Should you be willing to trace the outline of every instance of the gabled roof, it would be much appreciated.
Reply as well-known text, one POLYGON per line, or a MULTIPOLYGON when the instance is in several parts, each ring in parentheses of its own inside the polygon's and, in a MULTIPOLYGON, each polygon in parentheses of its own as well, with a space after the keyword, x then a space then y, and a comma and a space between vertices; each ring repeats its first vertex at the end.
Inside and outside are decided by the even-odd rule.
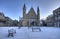
POLYGON ((32 6, 30 10, 27 14, 26 17, 31 19, 35 19, 36 18, 36 14, 32 6))
POLYGON ((30 10, 28 13, 28 14, 32 12, 34 13, 32 14, 36 14, 32 6, 30 10))

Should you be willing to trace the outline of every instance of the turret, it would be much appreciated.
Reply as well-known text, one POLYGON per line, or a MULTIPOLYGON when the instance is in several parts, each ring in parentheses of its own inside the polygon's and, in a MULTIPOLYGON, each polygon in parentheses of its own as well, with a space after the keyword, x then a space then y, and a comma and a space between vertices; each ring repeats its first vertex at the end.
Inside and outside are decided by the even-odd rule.
POLYGON ((24 3, 23 10, 23 17, 25 17, 26 13, 26 7, 24 3))
POLYGON ((40 11, 38 6, 37 9, 37 25, 40 26, 40 11))
POLYGON ((38 6, 37 8, 37 16, 39 20, 40 18, 40 11, 38 6))

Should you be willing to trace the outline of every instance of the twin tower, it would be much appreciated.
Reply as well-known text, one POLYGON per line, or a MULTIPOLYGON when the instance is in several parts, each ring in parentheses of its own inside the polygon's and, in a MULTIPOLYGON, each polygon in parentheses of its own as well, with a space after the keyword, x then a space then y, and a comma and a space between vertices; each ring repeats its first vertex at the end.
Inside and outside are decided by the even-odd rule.
POLYGON ((40 11, 38 6, 37 8, 37 14, 34 10, 32 6, 27 14, 26 11, 26 5, 24 3, 23 10, 23 15, 22 20, 23 18, 22 23, 22 25, 25 26, 40 26, 40 11))

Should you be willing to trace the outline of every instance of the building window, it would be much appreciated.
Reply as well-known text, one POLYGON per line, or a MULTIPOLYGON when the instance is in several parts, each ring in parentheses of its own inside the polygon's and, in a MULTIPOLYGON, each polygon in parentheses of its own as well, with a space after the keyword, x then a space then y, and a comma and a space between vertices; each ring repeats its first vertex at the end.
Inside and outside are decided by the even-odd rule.
POLYGON ((55 14, 56 16, 56 13, 55 14))
POLYGON ((55 17, 55 20, 57 20, 57 17, 55 17))
POLYGON ((60 16, 57 18, 60 19, 60 16))
POLYGON ((60 16, 60 11, 58 13, 60 16))

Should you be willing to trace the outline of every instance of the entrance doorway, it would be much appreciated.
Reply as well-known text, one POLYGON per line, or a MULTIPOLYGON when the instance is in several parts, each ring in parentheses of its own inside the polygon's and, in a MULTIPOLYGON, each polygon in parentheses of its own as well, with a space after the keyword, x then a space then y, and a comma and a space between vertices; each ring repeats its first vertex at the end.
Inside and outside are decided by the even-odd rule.
POLYGON ((35 24, 34 20, 32 23, 31 21, 31 26, 34 26, 35 24))

